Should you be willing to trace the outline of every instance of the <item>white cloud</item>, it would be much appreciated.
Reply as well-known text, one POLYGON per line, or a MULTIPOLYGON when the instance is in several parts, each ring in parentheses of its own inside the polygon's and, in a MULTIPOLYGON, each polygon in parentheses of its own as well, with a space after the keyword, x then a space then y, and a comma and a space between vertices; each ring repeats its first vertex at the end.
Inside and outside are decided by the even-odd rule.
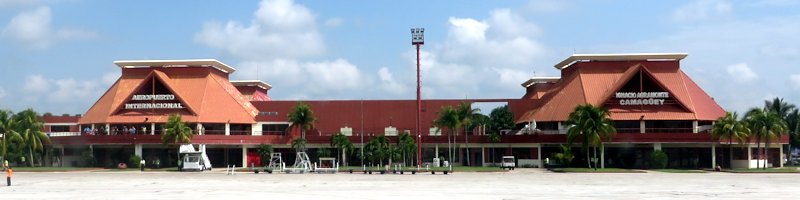
POLYGON ((102 77, 102 83, 105 85, 110 87, 110 86, 118 80, 121 75, 121 72, 119 71, 112 71, 114 72, 109 72, 104 74, 102 77))
POLYGON ((68 78, 64 79, 55 80, 54 84, 56 87, 56 91, 53 92, 52 95, 48 95, 48 100, 55 102, 68 102, 87 101, 91 102, 91 100, 99 98, 99 89, 96 82, 86 81, 77 81, 72 78, 68 78))
POLYGON ((345 21, 341 18, 329 18, 331 19, 327 19, 324 24, 328 27, 337 27, 343 24, 344 22, 345 21))
POLYGON ((707 20, 716 17, 723 16, 727 15, 731 13, 733 9, 731 4, 724 0, 696 0, 681 7, 674 11, 673 15, 673 19, 677 21, 684 22, 689 22, 707 20))
POLYGON ((7 94, 6 90, 2 87, 0 87, 0 99, 4 98, 7 94))
POLYGON ((51 9, 45 5, 32 10, 22 12, 12 18, 7 26, 2 30, 2 36, 11 39, 17 43, 29 49, 43 49, 47 48, 56 42, 75 39, 88 39, 96 37, 96 34, 90 31, 77 29, 63 28, 54 30, 51 23, 52 19, 51 9))
POLYGON ((790 84, 796 89, 800 89, 800 74, 791 74, 789 77, 790 84))
POLYGON ((371 81, 354 65, 343 59, 339 59, 332 61, 309 62, 281 59, 276 59, 271 61, 248 61, 239 65, 241 69, 234 75, 238 78, 247 79, 257 79, 264 80, 274 86, 282 92, 287 92, 285 96, 280 96, 281 99, 293 96, 306 98, 306 95, 313 95, 313 97, 318 97, 339 98, 352 97, 352 92, 356 92, 366 87, 371 81))
POLYGON ((322 36, 317 29, 313 13, 309 9, 290 0, 264 0, 259 3, 259 8, 254 14, 255 18, 248 25, 244 25, 240 22, 230 20, 226 23, 214 22, 205 22, 202 31, 195 34, 194 41, 215 48, 222 49, 232 55, 249 60, 268 60, 276 58, 296 58, 319 55, 325 52, 325 48, 322 36))
POLYGON ((30 75, 26 77, 26 79, 25 84, 23 88, 27 91, 32 92, 45 92, 49 90, 49 85, 48 81, 43 78, 43 76, 39 75, 30 75))
POLYGON ((745 83, 753 81, 757 79, 758 79, 758 74, 757 74, 745 63, 739 63, 737 64, 729 65, 726 69, 727 72, 731 77, 734 81, 745 83))
POLYGON ((398 95, 403 94, 407 91, 407 87, 404 85, 399 83, 395 80, 393 75, 389 70, 388 68, 384 67, 383 67, 379 69, 378 74, 380 81, 381 81, 379 87, 384 91, 394 95, 398 95))
MULTIPOLYGON (((531 75, 525 71, 530 70, 538 58, 545 54, 545 48, 534 39, 541 34, 541 30, 534 24, 508 9, 497 9, 490 12, 488 18, 484 20, 469 18, 450 17, 448 21, 449 25, 447 37, 442 44, 431 45, 428 49, 421 51, 422 79, 425 97, 432 98, 474 97, 479 98, 505 97, 510 93, 519 93, 519 84, 531 75)), ((410 49, 403 56, 412 63, 416 62, 415 51, 410 49)))

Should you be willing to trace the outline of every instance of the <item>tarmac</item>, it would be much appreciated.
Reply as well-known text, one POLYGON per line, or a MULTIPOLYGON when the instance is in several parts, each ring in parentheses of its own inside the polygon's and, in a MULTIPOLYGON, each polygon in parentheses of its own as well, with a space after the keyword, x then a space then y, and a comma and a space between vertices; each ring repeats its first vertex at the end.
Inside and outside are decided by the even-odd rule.
POLYGON ((204 199, 317 199, 321 200, 338 199, 435 199, 439 200, 452 199, 637 199, 796 199, 800 194, 800 174, 739 174, 718 172, 697 174, 665 173, 553 173, 539 169, 519 169, 509 172, 469 172, 444 174, 370 174, 350 173, 328 174, 291 174, 275 173, 271 174, 246 172, 229 175, 217 169, 212 172, 141 172, 135 171, 113 172, 15 172, 11 188, 0 184, 0 199, 204 199))

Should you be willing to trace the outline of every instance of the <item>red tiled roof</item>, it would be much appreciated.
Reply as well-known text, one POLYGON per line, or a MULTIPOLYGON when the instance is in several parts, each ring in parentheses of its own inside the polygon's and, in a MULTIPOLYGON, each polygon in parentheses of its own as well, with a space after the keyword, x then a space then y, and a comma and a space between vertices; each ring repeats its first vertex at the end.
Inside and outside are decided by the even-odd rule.
POLYGON ((228 82, 227 74, 203 67, 183 67, 181 68, 123 68, 123 74, 120 78, 86 113, 80 120, 80 124, 99 123, 135 123, 152 122, 166 122, 168 118, 167 114, 176 112, 176 110, 155 110, 154 113, 134 111, 119 111, 135 92, 146 82, 154 78, 159 81, 181 101, 188 110, 178 110, 184 121, 207 123, 239 123, 250 124, 254 123, 258 110, 243 97, 235 87, 228 82))
POLYGON ((607 106, 611 112, 610 117, 615 120, 714 120, 724 115, 724 110, 685 74, 680 70, 678 61, 608 61, 604 62, 578 62, 569 67, 562 70, 562 79, 553 85, 551 90, 543 96, 537 106, 525 113, 516 123, 523 123, 529 121, 565 121, 576 105, 588 103, 597 106, 602 106, 624 85, 635 75, 640 72, 651 77, 656 84, 666 90, 674 100, 674 104, 659 106, 639 106, 635 108, 615 106, 607 106))

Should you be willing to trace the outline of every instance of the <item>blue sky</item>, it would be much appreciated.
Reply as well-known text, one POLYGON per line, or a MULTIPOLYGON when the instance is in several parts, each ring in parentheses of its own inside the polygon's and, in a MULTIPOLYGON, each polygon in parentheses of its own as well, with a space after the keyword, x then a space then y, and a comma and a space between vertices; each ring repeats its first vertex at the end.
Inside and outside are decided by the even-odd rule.
POLYGON ((740 111, 763 104, 764 99, 782 97, 799 104, 800 68, 796 67, 800 57, 800 1, 778 0, 733 1, 719 0, 671 1, 567 1, 545 0, 513 1, 298 1, 276 0, 252 1, 188 1, 0 0, 0 108, 16 110, 32 107, 41 112, 83 114, 119 76, 119 69, 112 64, 114 60, 215 58, 238 69, 231 79, 261 79, 275 86, 270 92, 274 99, 414 99, 414 51, 411 45, 409 27, 426 27, 426 44, 422 49, 423 98, 520 98, 525 90, 518 85, 532 76, 558 76, 554 64, 574 53, 685 52, 690 56, 682 62, 682 68, 726 109, 740 111))

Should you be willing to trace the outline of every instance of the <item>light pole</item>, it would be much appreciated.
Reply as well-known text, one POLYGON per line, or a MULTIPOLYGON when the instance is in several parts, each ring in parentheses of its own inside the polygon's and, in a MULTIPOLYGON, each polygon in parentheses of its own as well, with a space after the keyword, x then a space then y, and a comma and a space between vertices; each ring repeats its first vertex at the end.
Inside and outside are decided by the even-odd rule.
POLYGON ((416 48, 416 60, 417 70, 416 74, 417 80, 417 85, 416 92, 417 98, 416 104, 417 108, 416 113, 416 122, 417 144, 418 142, 417 149, 417 164, 419 168, 421 165, 422 157, 421 146, 421 142, 422 138, 421 137, 420 124, 421 116, 420 118, 421 107, 420 76, 420 46, 424 44, 424 28, 411 28, 412 39, 412 43, 416 48))

